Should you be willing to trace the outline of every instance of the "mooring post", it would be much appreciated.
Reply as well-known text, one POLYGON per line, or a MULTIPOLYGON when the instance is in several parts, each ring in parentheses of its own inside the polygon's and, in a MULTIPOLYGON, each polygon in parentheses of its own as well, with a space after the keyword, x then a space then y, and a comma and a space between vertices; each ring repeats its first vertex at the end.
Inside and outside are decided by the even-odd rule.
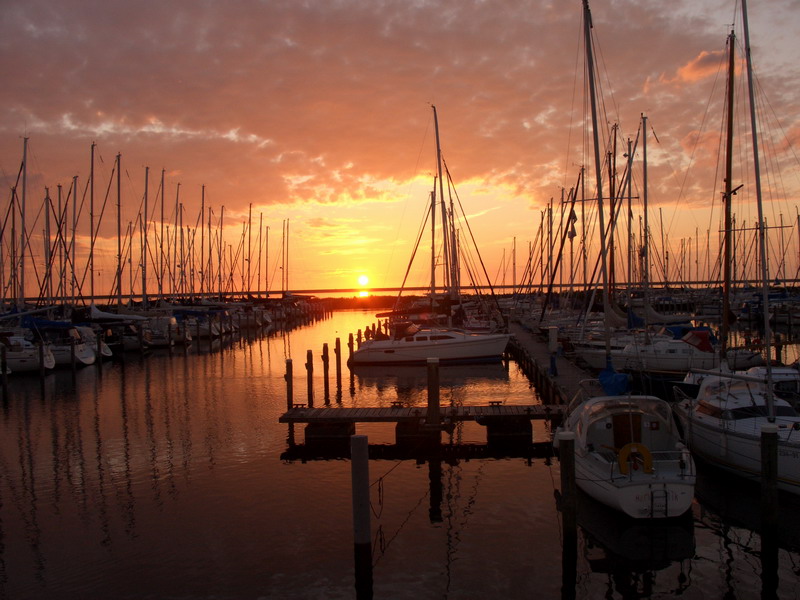
POLYGON ((353 335, 354 334, 350 333, 348 339, 348 348, 349 352, 348 357, 348 365, 350 365, 351 364, 351 360, 354 352, 354 340, 353 335))
POLYGON ((428 392, 428 404, 426 422, 429 425, 438 425, 441 423, 440 406, 439 358, 427 358, 428 392))
POLYGON ((559 458, 561 473, 561 498, 562 520, 565 537, 569 535, 575 535, 577 526, 576 515, 577 506, 575 472, 574 446, 575 436, 574 432, 559 432, 558 436, 559 444, 559 458))
POLYGON ((323 380, 324 392, 324 400, 325 404, 329 404, 329 352, 327 343, 323 343, 322 357, 323 365, 323 374, 324 382, 323 380))
POLYGON ((575 592, 577 577, 577 498, 575 478, 574 446, 575 434, 571 432, 559 432, 558 436, 559 446, 558 450, 561 474, 561 484, 560 507, 562 515, 562 598, 575 598, 575 592))
POLYGON ((356 585, 356 596, 359 600, 372 598, 373 590, 370 509, 370 497, 368 436, 364 435, 352 435, 351 441, 352 506, 353 510, 354 557, 356 585))
POLYGON ((777 484, 778 472, 778 428, 776 423, 767 423, 762 426, 761 433, 761 458, 762 462, 761 485, 761 544, 762 580, 762 597, 775 597, 778 580, 778 492, 777 484))
POLYGON ((362 331, 363 330, 359 329, 357 331, 356 339, 359 349, 362 343, 362 331))
POLYGON ((292 359, 288 358, 285 362, 286 366, 286 371, 284 377, 286 382, 287 398, 287 410, 291 410, 293 407, 293 366, 292 359))
POLYGON ((767 423, 762 426, 761 431, 761 499, 762 529, 777 532, 778 491, 777 485, 778 447, 778 428, 776 423, 767 423))
POLYGON ((336 378, 337 397, 341 397, 342 376, 341 361, 341 345, 340 338, 337 337, 335 340, 334 352, 335 356, 336 378))
POLYGON ((307 385, 308 405, 309 409, 313 407, 313 366, 312 351, 308 349, 307 354, 306 364, 307 376, 307 385))

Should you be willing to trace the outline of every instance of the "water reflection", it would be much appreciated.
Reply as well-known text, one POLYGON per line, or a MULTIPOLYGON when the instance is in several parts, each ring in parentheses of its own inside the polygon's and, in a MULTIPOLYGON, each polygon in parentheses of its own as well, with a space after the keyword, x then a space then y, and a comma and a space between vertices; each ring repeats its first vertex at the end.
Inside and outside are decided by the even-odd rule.
MULTIPOLYGON (((285 358, 301 364, 309 347, 320 361, 320 347, 365 318, 343 315, 296 330, 230 343, 200 341, 188 350, 104 363, 77 371, 9 381, 9 399, 0 406, 0 598, 198 597, 352 597, 354 588, 348 456, 287 443, 286 428, 277 422, 286 405, 285 358)), ((470 424, 471 430, 446 436, 436 453, 426 455, 395 444, 378 443, 394 434, 370 428, 373 476, 374 530, 385 532, 383 547, 376 544, 375 597, 558 597, 689 597, 733 595, 762 587, 765 596, 784 596, 792 592, 800 558, 800 511, 795 503, 782 506, 775 544, 758 535, 758 493, 745 496, 739 484, 704 473, 698 481, 694 520, 655 530, 621 522, 595 505, 578 515, 579 533, 573 547, 561 539, 553 493, 560 474, 547 445, 523 444, 515 451, 469 440, 486 438, 482 426, 470 424)), ((490 399, 527 405, 537 400, 514 363, 441 368, 442 404, 485 404, 490 399)), ((427 368, 382 373, 376 368, 352 373, 354 396, 338 398, 346 406, 381 406, 397 400, 420 407, 427 401, 427 368)), ((317 361, 312 384, 321 399, 324 388, 322 365, 317 361)), ((295 390, 306 390, 306 373, 297 368, 295 390)))
POLYGON ((584 494, 579 492, 577 518, 581 531, 584 558, 592 572, 606 575, 609 588, 623 597, 648 597, 652 594, 656 571, 663 571, 675 564, 679 565, 672 588, 677 594, 685 591, 688 585, 684 562, 692 558, 695 551, 694 529, 691 514, 681 518, 662 521, 633 520, 598 503, 584 494))

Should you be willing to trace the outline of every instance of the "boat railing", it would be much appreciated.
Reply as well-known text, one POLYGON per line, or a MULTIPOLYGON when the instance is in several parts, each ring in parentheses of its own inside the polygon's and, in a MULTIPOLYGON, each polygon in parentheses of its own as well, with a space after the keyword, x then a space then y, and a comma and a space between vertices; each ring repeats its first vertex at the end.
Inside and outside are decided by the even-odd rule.
POLYGON ((676 475, 690 477, 695 477, 695 465, 687 449, 675 449, 676 450, 647 451, 649 459, 643 453, 634 451, 629 454, 626 460, 620 461, 618 452, 617 459, 611 462, 611 475, 613 479, 622 476, 632 479, 647 468, 649 463, 652 469, 651 475, 655 477, 667 475, 676 475), (627 463, 627 473, 623 472, 622 463, 627 463))

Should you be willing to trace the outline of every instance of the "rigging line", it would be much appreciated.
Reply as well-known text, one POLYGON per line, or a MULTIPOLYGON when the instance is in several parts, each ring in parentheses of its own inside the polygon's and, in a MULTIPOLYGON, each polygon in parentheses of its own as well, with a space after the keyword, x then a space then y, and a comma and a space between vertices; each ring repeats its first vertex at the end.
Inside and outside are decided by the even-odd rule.
POLYGON ((486 279, 489 286, 491 295, 495 299, 495 303, 499 309, 499 303, 497 299, 487 271, 479 251, 477 248, 477 244, 463 208, 460 198, 454 185, 447 165, 443 157, 442 159, 443 164, 447 174, 448 180, 453 186, 453 190, 457 203, 462 215, 464 216, 464 222, 471 239, 474 248, 475 248, 486 279))

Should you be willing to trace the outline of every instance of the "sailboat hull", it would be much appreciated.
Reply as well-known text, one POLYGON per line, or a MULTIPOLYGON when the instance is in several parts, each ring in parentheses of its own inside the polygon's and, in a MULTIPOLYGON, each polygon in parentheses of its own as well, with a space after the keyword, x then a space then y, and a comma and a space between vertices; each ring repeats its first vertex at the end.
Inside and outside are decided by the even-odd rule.
POLYGON ((349 360, 351 365, 368 365, 391 364, 404 365, 425 364, 429 358, 437 358, 441 363, 460 364, 475 362, 487 362, 500 360, 510 337, 508 334, 493 334, 475 333, 451 329, 422 329, 414 335, 395 339, 378 339, 365 341, 349 360))

